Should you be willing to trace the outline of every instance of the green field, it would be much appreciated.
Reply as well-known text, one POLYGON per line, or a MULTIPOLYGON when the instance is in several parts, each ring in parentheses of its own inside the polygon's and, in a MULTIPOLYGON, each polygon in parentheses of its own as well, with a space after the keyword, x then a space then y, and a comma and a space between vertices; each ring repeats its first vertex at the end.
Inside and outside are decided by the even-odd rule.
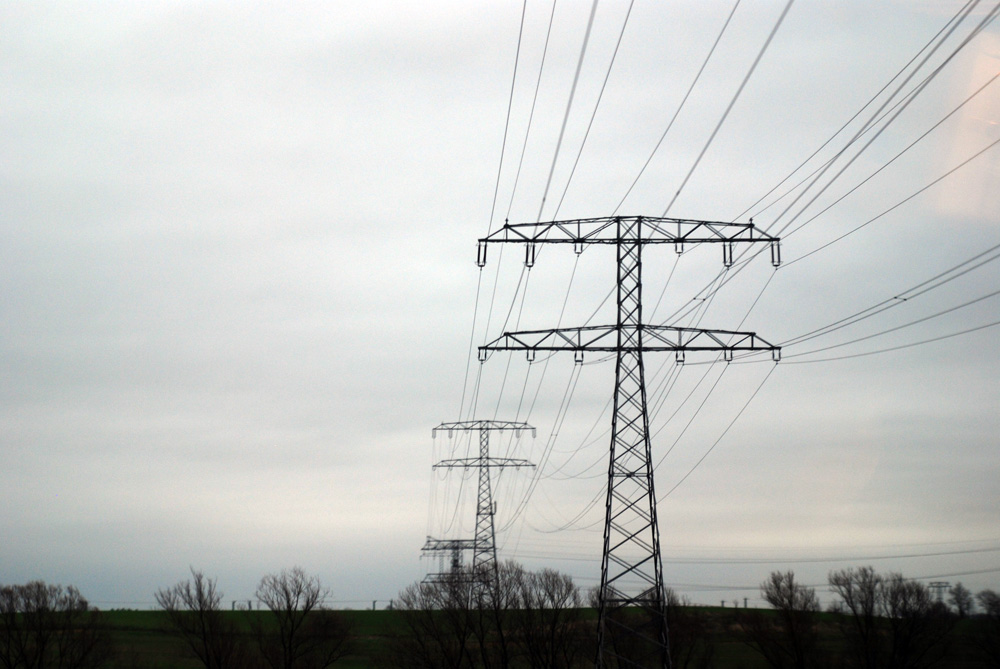
MULTIPOLYGON (((106 622, 110 626, 118 655, 111 666, 119 668, 186 669, 200 666, 189 653, 180 638, 168 629, 165 613, 158 611, 128 611, 119 610, 105 612, 106 622)), ((399 611, 342 611, 350 625, 354 651, 335 666, 354 669, 393 666, 385 659, 385 651, 392 642, 392 637, 406 631, 399 611)), ((742 611, 731 608, 693 607, 689 610, 704 618, 714 648, 710 666, 722 669, 756 669, 768 666, 761 656, 741 639, 737 619, 742 611)), ((969 669, 986 666, 973 660, 969 642, 969 621, 961 621, 953 631, 948 658, 937 666, 969 669)), ((822 648, 831 658, 837 656, 844 646, 838 627, 839 616, 825 613, 819 615, 819 630, 822 648)), ((227 612, 244 628, 248 629, 250 616, 269 616, 269 612, 227 612)), ((597 614, 587 609, 584 618, 592 622, 597 614)))

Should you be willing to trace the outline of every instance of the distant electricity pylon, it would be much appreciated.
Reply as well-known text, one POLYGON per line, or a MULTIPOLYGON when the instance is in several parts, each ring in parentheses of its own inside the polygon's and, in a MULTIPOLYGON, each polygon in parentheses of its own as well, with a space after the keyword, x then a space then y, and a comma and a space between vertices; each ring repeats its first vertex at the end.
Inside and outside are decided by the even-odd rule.
POLYGON ((930 591, 935 593, 938 602, 943 602, 944 593, 950 589, 950 582, 938 581, 932 581, 928 586, 930 591))
MULTIPOLYGON (((488 420, 475 420, 458 422, 443 423, 432 430, 432 438, 444 429, 451 438, 454 431, 479 431, 479 457, 448 459, 435 464, 433 468, 475 468, 479 469, 475 536, 473 540, 463 539, 436 539, 429 536, 422 550, 433 555, 451 554, 450 570, 454 573, 462 564, 461 557, 462 551, 471 549, 473 553, 472 567, 475 573, 495 574, 497 562, 494 518, 497 504, 493 500, 490 475, 490 468, 510 468, 535 467, 532 463, 522 459, 496 458, 489 457, 489 433, 493 431, 513 431, 518 437, 522 431, 530 431, 535 437, 535 429, 526 423, 488 420)), ((429 574, 426 580, 438 580, 446 574, 442 571, 438 574, 429 574)))
POLYGON ((525 243, 525 264, 530 268, 534 263, 538 243, 572 244, 577 255, 589 244, 614 245, 617 251, 617 321, 615 325, 509 332, 479 348, 479 359, 484 362, 490 350, 525 350, 530 362, 538 351, 574 351, 576 362, 582 362, 584 351, 616 352, 616 377, 608 475, 599 602, 597 667, 670 667, 659 532, 657 521, 643 361, 643 352, 675 351, 677 363, 683 363, 687 351, 721 351, 728 362, 736 351, 770 351, 775 362, 780 359, 780 350, 752 333, 650 325, 642 322, 642 250, 645 244, 673 244, 678 254, 683 252, 686 244, 722 243, 724 266, 733 266, 736 243, 770 243, 772 265, 780 265, 779 240, 756 229, 752 223, 744 224, 635 216, 610 217, 534 223, 508 224, 479 241, 477 265, 484 266, 489 243, 525 243))

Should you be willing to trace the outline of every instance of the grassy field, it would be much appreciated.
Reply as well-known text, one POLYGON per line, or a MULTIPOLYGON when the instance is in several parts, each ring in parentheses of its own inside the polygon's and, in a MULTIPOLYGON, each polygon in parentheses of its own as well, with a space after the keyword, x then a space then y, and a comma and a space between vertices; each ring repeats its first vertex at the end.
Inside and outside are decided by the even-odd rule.
MULTIPOLYGON (((104 612, 119 655, 112 666, 119 669, 194 669, 200 666, 189 652, 180 638, 168 629, 166 615, 159 611, 119 611, 104 612)), ((405 628, 399 613, 394 611, 343 611, 343 615, 351 626, 354 652, 336 665, 348 669, 392 666, 382 659, 393 634, 402 633, 405 628)), ((698 606, 695 611, 706 618, 714 644, 712 667, 723 669, 755 669, 768 667, 761 656, 741 640, 737 624, 738 609, 698 606)), ((953 651, 949 659, 939 665, 947 668, 968 669, 984 666, 972 660, 968 642, 968 620, 956 625, 951 643, 953 651)), ((819 630, 822 648, 832 656, 841 650, 843 641, 838 631, 838 617, 834 614, 820 614, 819 630)), ((249 616, 269 616, 268 612, 227 612, 244 628, 249 629, 249 616)), ((596 614, 587 610, 586 618, 593 619, 596 614)))
MULTIPOLYGON (((195 669, 201 665, 193 658, 180 637, 170 630, 165 614, 160 611, 142 611, 117 610, 105 612, 105 619, 110 627, 118 655, 112 667, 123 669, 145 668, 154 669, 195 669)), ((391 666, 383 660, 385 649, 393 634, 401 633, 406 629, 397 611, 342 611, 352 630, 353 652, 336 665, 345 669, 356 669, 391 666)), ((717 666, 751 669, 766 667, 746 645, 734 639, 720 639, 716 649, 717 666)), ((249 616, 269 616, 269 612, 227 612, 243 627, 249 628, 249 616)), ((705 609, 717 617, 720 628, 729 624, 733 616, 732 610, 705 609)), ((587 611, 587 618, 596 618, 596 612, 587 611)))

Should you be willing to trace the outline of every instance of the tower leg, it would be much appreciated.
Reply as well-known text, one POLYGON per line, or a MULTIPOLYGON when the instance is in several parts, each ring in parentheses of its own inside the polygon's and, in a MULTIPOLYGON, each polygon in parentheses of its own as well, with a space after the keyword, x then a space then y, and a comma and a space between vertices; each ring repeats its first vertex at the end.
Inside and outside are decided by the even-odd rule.
POLYGON ((473 567, 477 574, 487 572, 493 572, 496 568, 496 552, 494 518, 494 512, 488 463, 489 433, 488 429, 479 429, 480 445, 480 458, 479 479, 476 524, 473 559, 473 567))
POLYGON ((618 241, 618 350, 607 490, 598 623, 598 667, 670 667, 661 559, 641 346, 641 253, 640 226, 620 219, 618 241))

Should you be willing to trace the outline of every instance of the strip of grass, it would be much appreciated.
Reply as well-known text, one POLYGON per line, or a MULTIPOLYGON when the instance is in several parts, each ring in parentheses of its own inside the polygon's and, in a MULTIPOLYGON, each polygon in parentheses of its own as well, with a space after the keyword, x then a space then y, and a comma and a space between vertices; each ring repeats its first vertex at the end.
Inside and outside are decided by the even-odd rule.
MULTIPOLYGON (((195 669, 200 666, 193 658, 181 638, 169 629, 167 617, 163 611, 135 611, 120 610, 105 612, 105 619, 110 628, 119 655, 111 666, 115 669, 195 669)), ((345 669, 359 669, 387 666, 379 659, 385 657, 393 636, 407 633, 403 615, 397 611, 340 611, 350 626, 354 652, 336 665, 345 669)), ((737 616, 744 610, 715 607, 693 607, 692 611, 706 618, 711 635, 715 640, 712 666, 722 669, 759 669, 767 666, 762 657, 741 639, 737 616)), ((954 630, 951 641, 951 654, 944 666, 970 669, 983 666, 974 659, 969 640, 971 630, 970 621, 960 621, 954 630)), ((840 627, 843 620, 838 614, 822 613, 818 619, 821 648, 832 656, 839 654, 845 649, 840 627)), ((266 611, 225 612, 242 630, 249 631, 251 619, 258 617, 269 622, 271 613, 266 611)), ((583 618, 592 623, 596 617, 596 611, 585 609, 583 618)))

